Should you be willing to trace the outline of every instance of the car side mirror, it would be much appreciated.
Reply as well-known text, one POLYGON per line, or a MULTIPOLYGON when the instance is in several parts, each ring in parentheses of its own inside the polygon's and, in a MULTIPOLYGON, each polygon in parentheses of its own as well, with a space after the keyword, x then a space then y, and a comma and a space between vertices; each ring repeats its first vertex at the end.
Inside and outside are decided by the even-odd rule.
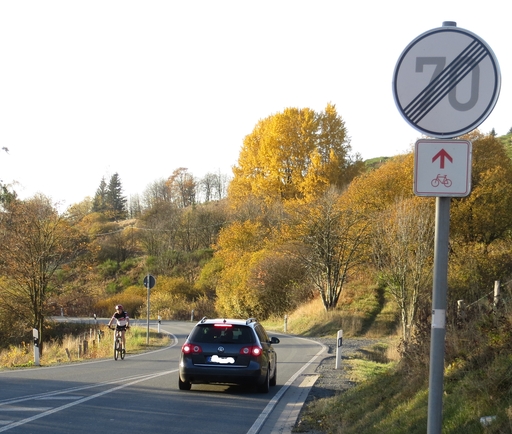
POLYGON ((272 344, 276 344, 280 343, 280 340, 276 337, 271 337, 270 342, 272 344))

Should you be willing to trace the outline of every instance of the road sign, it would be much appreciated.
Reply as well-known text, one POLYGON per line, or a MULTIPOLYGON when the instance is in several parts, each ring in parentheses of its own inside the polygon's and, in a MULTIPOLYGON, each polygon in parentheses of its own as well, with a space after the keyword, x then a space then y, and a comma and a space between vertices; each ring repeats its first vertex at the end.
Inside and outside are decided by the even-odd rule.
POLYGON ((151 289, 154 287, 156 282, 154 276, 153 276, 149 274, 145 276, 143 282, 145 288, 151 289))
POLYGON ((412 41, 402 53, 396 65, 393 77, 393 93, 396 105, 402 115, 411 126, 427 136, 443 139, 453 138, 471 131, 476 128, 486 119, 493 109, 498 99, 501 85, 501 76, 498 62, 491 48, 478 36, 467 30, 459 28, 452 22, 445 22, 442 27, 425 32, 412 41))
POLYGON ((414 193, 419 196, 446 197, 465 197, 471 192, 471 175, 472 145, 470 141, 456 140, 445 140, 423 139, 417 141, 415 145, 414 178, 414 193))

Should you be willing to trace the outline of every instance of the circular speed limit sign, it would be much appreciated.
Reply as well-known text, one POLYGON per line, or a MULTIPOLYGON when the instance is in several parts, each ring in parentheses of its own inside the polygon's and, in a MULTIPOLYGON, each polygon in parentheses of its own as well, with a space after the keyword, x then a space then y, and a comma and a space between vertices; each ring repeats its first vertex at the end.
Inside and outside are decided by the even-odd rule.
POLYGON ((408 45, 398 59, 393 76, 393 92, 396 105, 404 118, 411 126, 427 136, 443 139, 456 137, 471 131, 476 128, 486 119, 493 109, 498 99, 501 83, 499 64, 490 47, 476 35, 466 30, 456 27, 455 23, 449 22, 440 27, 426 32, 419 36, 408 45))

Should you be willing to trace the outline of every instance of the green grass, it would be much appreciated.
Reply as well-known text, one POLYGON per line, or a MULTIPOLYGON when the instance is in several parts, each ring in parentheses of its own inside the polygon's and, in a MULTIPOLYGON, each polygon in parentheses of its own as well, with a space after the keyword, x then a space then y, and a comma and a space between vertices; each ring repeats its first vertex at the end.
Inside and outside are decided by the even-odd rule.
MULTIPOLYGON (((398 350, 399 338, 394 334, 386 334, 394 322, 393 306, 387 304, 378 312, 374 312, 372 329, 368 330, 366 336, 382 336, 382 343, 356 352, 343 363, 344 374, 357 385, 333 397, 312 401, 302 410, 300 422, 294 432, 306 432, 310 430, 331 434, 423 434, 427 431, 429 362, 429 339, 419 340, 416 347, 411 349, 407 359, 401 359, 398 350)), ((442 433, 450 434, 512 433, 512 314, 505 311, 499 323, 494 323, 485 314, 460 328, 448 329, 445 361, 442 433), (495 420, 488 426, 481 426, 480 417, 495 416, 495 420)), ((316 317, 315 321, 323 321, 323 325, 311 327, 321 329, 334 322, 346 321, 347 311, 332 312, 330 317, 310 306, 308 314, 316 317)), ((300 318, 306 311, 291 315, 291 327, 299 334, 308 335, 309 331, 304 329, 313 320, 300 318)), ((364 328, 354 327, 348 335, 359 336, 364 328)), ((334 337, 334 328, 325 335, 334 337)))

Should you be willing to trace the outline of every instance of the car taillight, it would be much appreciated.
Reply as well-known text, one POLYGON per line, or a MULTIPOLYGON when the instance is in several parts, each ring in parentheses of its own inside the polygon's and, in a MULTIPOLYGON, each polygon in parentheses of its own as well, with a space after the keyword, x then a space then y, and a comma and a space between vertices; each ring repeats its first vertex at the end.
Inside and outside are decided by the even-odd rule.
POLYGON ((186 343, 182 346, 182 352, 185 354, 198 354, 202 352, 202 348, 198 345, 194 344, 186 343))
POLYGON ((245 347, 240 350, 240 354, 245 355, 251 355, 256 357, 260 356, 262 352, 262 348, 258 346, 248 346, 250 347, 245 347))

